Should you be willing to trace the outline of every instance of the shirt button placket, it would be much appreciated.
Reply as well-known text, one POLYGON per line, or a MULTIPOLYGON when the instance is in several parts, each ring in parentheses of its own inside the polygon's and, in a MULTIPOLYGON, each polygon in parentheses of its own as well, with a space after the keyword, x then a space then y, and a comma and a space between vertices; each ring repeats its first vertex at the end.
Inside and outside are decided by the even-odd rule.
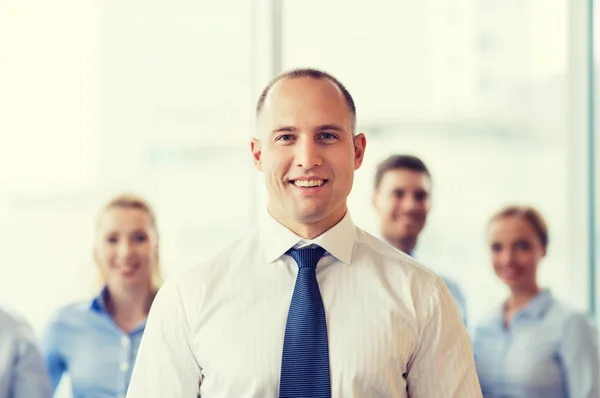
POLYGON ((129 364, 131 341, 127 335, 123 335, 121 338, 121 344, 122 348, 121 361, 119 365, 120 374, 119 378, 121 382, 120 385, 118 398, 125 398, 125 394, 127 386, 127 375, 130 368, 130 362, 129 364))

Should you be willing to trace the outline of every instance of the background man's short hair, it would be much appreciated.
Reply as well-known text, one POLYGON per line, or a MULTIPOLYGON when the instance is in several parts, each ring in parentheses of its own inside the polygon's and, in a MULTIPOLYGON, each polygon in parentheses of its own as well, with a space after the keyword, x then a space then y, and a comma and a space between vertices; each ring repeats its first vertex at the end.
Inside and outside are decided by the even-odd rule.
POLYGON ((423 161, 418 157, 411 155, 392 155, 387 158, 378 165, 375 177, 374 188, 378 189, 385 173, 395 170, 408 170, 425 173, 431 180, 431 174, 423 161))

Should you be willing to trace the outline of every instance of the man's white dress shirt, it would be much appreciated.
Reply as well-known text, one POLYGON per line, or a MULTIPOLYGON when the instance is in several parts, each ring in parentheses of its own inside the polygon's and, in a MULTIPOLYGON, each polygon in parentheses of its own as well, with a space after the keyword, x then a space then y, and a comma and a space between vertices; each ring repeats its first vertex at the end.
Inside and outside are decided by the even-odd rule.
POLYGON ((295 246, 313 243, 323 247, 328 252, 317 264, 317 277, 326 313, 329 346, 332 398, 477 398, 482 396, 476 374, 470 340, 460 315, 447 288, 438 276, 409 257, 355 226, 348 213, 338 224, 312 241, 303 240, 269 216, 265 218, 260 228, 216 254, 213 258, 168 280, 160 290, 152 305, 127 394, 127 398, 277 398, 285 327, 298 267, 286 251, 295 246))

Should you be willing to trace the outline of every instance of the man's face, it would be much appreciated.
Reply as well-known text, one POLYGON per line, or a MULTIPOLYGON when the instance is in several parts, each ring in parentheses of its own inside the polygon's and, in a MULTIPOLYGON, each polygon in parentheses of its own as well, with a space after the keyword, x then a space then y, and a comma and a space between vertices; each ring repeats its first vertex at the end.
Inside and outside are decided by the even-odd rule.
POLYGON ((380 219, 381 231, 384 238, 390 241, 415 241, 425 224, 427 216, 431 206, 430 198, 431 186, 431 179, 423 172, 406 169, 397 169, 384 172, 379 188, 374 192, 373 203, 380 219))
POLYGON ((274 218, 292 230, 293 225, 321 224, 331 227, 343 217, 346 211, 346 199, 352 188, 354 172, 361 165, 366 143, 363 133, 353 138, 351 112, 340 90, 328 79, 295 78, 281 80, 272 87, 266 99, 258 121, 259 137, 252 141, 251 147, 256 168, 264 173, 268 195, 268 210, 274 218))

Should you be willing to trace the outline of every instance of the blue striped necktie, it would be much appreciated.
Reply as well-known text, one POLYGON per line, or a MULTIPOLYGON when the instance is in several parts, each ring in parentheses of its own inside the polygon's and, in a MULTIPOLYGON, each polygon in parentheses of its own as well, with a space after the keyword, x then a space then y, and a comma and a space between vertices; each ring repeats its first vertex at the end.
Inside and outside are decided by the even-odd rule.
POLYGON ((299 268, 289 310, 285 332, 283 350, 279 394, 279 398, 330 398, 331 396, 327 331, 325 312, 316 277, 316 265, 325 252, 323 248, 317 246, 298 249, 291 249, 286 253, 294 258, 299 268))

